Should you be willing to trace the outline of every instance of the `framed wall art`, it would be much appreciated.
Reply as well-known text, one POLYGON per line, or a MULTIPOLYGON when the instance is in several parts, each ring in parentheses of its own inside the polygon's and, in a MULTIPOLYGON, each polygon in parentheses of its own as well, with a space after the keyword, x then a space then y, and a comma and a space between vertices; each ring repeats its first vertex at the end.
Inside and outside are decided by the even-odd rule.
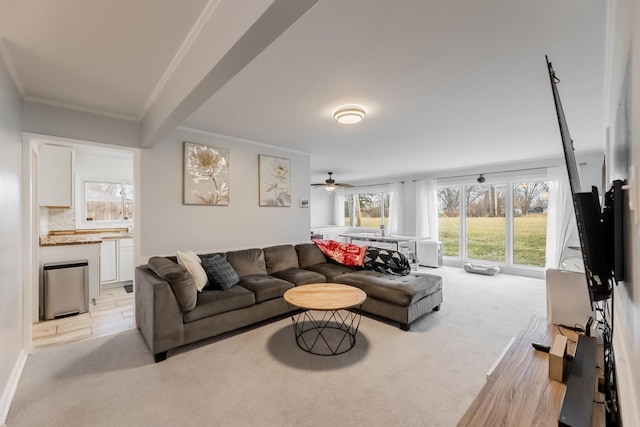
POLYGON ((291 207, 291 178, 290 169, 291 161, 287 159, 263 155, 259 155, 259 206, 287 207, 291 207))
POLYGON ((192 205, 229 206, 229 160, 230 150, 223 148, 215 148, 203 144, 188 142, 184 142, 183 175, 183 204, 192 205))

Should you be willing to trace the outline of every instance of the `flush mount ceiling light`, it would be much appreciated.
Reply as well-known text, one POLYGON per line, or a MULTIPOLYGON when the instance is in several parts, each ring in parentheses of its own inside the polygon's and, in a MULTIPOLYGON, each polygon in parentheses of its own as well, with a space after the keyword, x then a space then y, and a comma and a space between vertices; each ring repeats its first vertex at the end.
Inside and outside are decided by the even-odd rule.
POLYGON ((337 108, 334 112, 334 117, 337 122, 341 124, 356 124, 360 122, 365 118, 366 114, 364 107, 357 105, 345 105, 337 108))

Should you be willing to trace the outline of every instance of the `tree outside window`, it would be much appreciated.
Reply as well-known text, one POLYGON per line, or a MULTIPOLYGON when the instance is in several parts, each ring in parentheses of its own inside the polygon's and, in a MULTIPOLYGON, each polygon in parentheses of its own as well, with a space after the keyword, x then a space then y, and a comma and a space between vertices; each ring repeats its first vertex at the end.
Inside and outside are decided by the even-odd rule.
POLYGON ((513 181, 491 185, 480 185, 476 184, 444 186, 438 189, 439 214, 439 238, 443 246, 443 255, 465 259, 490 261, 532 266, 543 267, 545 262, 548 195, 549 186, 547 181, 513 181), (506 241, 508 235, 512 236, 512 251, 508 255, 506 241), (507 191, 511 191, 511 195, 507 198, 507 191), (510 209, 513 215, 506 215, 510 209))
POLYGON ((345 199, 345 225, 359 227, 378 228, 382 225, 388 228, 389 218, 390 193, 361 193, 347 196, 345 199))
POLYGON ((114 182, 84 181, 84 221, 97 223, 101 222, 130 221, 133 216, 133 185, 124 183, 114 182))

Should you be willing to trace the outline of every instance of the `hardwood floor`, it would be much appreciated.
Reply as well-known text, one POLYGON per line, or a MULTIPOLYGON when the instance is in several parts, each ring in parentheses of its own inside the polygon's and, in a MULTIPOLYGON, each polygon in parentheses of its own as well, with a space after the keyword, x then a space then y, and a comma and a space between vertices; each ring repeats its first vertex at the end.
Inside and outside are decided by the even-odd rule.
POLYGON ((96 304, 90 306, 90 311, 74 316, 40 322, 33 325, 33 349, 58 344, 65 343, 98 336, 106 335, 134 328, 133 308, 134 300, 133 293, 127 293, 122 286, 102 291, 102 295, 96 299, 96 304))

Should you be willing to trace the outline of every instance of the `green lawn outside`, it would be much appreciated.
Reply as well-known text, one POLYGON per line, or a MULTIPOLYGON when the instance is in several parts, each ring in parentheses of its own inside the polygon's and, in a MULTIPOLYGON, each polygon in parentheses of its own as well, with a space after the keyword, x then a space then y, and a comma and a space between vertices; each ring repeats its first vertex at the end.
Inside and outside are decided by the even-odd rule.
MULTIPOLYGON (((477 217, 475 218, 467 218, 467 226, 468 244, 467 251, 469 259, 475 259, 499 262, 505 262, 505 217, 477 217)), ((544 267, 545 263, 546 241, 546 214, 531 214, 524 216, 514 217, 514 264, 544 267)), ((459 244, 459 217, 439 217, 439 233, 443 246, 443 255, 456 257, 460 257, 459 244)), ((372 218, 362 217, 362 227, 379 229, 380 218, 370 217, 372 218)))
MULTIPOLYGON (((467 218, 468 249, 468 258, 505 262, 505 219, 501 217, 479 217, 477 218, 467 218)), ((544 266, 545 262, 546 240, 546 214, 531 214, 514 218, 514 264, 537 266, 544 266)), ((459 218, 439 217, 439 229, 440 239, 443 244, 443 255, 448 256, 459 256, 459 218)))
MULTIPOLYGON (((381 218, 379 217, 361 217, 361 227, 380 229, 381 218)), ((350 224, 350 218, 346 217, 345 220, 345 224, 350 224)), ((385 221, 388 222, 388 219, 385 221)))
POLYGON ((471 259, 478 259, 490 261, 501 262, 505 261, 505 217, 481 217, 479 218, 467 218, 467 257, 471 259))

